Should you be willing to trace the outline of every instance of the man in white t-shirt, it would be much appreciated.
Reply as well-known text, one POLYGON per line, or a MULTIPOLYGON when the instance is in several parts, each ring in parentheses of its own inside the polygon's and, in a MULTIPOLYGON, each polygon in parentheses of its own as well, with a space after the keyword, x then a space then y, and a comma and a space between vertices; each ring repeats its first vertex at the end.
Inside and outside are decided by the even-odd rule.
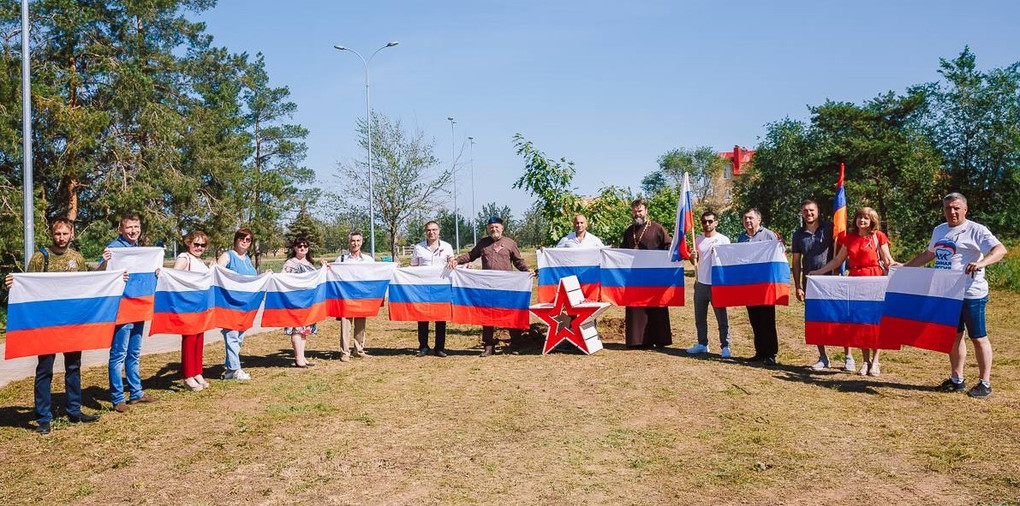
POLYGON ((989 292, 983 268, 1000 260, 1008 253, 1005 247, 985 226, 965 219, 968 210, 966 197, 959 193, 951 193, 943 198, 943 209, 946 222, 934 228, 928 248, 904 265, 911 266, 922 266, 934 260, 934 268, 961 271, 971 275, 964 298, 955 345, 950 353, 951 377, 940 385, 941 390, 951 392, 961 392, 965 390, 964 365, 967 350, 963 337, 965 328, 974 346, 980 377, 979 382, 968 392, 968 396, 981 398, 991 394, 990 373, 992 362, 992 351, 985 327, 985 310, 989 292))
MULTIPOLYGON (((711 304, 711 271, 712 267, 711 254, 714 247, 723 244, 730 244, 730 238, 716 231, 718 220, 715 214, 709 210, 702 214, 700 218, 703 234, 695 237, 695 248, 691 260, 692 264, 696 266, 697 270, 696 280, 694 288, 694 309, 698 343, 685 351, 690 354, 700 354, 709 352, 707 318, 708 309, 711 304)), ((730 358, 728 316, 726 308, 713 308, 719 329, 719 335, 722 358, 730 358)))
POLYGON ((556 247, 561 248, 565 247, 570 248, 580 247, 587 248, 601 248, 605 246, 603 242, 596 236, 587 232, 588 221, 584 214, 576 214, 573 221, 574 231, 565 236, 557 243, 556 247))
MULTIPOLYGON (((341 324, 341 354, 340 361, 349 363, 351 354, 350 350, 353 343, 355 351, 353 356, 365 358, 370 356, 365 350, 366 323, 367 319, 363 317, 349 317, 340 318, 341 324)), ((361 248, 363 244, 363 234, 359 231, 352 231, 349 235, 349 254, 340 254, 333 263, 352 262, 374 262, 374 258, 370 255, 363 252, 361 248)))
MULTIPOLYGON (((430 221, 425 224, 425 233, 426 239, 413 247, 410 266, 419 266, 445 265, 454 255, 452 246, 447 242, 439 239, 440 231, 439 224, 435 221, 430 221)), ((442 358, 448 357, 445 351, 446 321, 435 321, 435 347, 432 351, 435 356, 442 358)), ((429 321, 419 321, 417 332, 419 343, 418 357, 424 357, 429 353, 428 340, 429 321)))

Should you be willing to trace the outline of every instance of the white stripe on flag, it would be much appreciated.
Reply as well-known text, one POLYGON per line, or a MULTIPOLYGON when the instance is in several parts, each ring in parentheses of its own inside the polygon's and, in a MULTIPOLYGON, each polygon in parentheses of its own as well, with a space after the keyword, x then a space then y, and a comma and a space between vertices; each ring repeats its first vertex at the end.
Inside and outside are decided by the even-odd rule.
POLYGON ((164 249, 160 247, 132 247, 130 248, 113 248, 109 249, 111 256, 107 266, 107 271, 126 271, 129 273, 153 273, 155 270, 163 267, 164 249))
POLYGON ((870 276, 852 277, 830 276, 807 276, 806 299, 837 300, 874 301, 880 302, 884 301, 886 288, 889 282, 889 278, 885 276, 870 276))
POLYGON ((724 266, 753 264, 777 262, 787 262, 783 245, 780 241, 757 241, 759 242, 736 243, 721 245, 713 247, 712 266, 724 266))
POLYGON ((512 271, 486 270, 459 268, 450 273, 453 287, 527 292, 531 293, 532 283, 531 275, 527 272, 512 271))
POLYGON ((608 269, 651 268, 675 268, 676 266, 670 262, 669 256, 669 252, 665 250, 645 250, 605 248, 601 250, 602 267, 608 269))
POLYGON ((123 279, 123 272, 101 271, 97 272, 66 272, 14 273, 14 284, 11 288, 9 296, 9 304, 104 297, 121 297, 126 285, 123 279))
POLYGON ((968 285, 968 275, 960 271, 914 267, 901 266, 892 268, 890 272, 890 279, 887 291, 891 292, 924 296, 931 296, 951 299, 962 300, 968 285))
POLYGON ((539 269, 551 267, 558 267, 599 266, 601 259, 601 248, 543 248, 537 252, 537 262, 539 269))
POLYGON ((313 271, 308 271, 300 273, 280 273, 272 274, 265 288, 267 292, 287 292, 316 289, 321 284, 326 282, 327 276, 327 269, 324 267, 313 271))

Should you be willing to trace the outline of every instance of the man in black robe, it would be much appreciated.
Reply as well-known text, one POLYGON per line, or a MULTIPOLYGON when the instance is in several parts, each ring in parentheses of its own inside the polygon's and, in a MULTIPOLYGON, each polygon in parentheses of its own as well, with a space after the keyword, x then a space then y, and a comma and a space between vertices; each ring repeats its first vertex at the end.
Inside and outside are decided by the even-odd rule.
MULTIPOLYGON (((625 307, 625 323, 626 345, 630 347, 663 347, 672 344, 672 338, 668 307, 625 307)), ((668 250, 672 239, 663 226, 650 220, 647 214, 647 202, 643 199, 636 199, 631 205, 633 224, 623 232, 622 249, 668 250)))

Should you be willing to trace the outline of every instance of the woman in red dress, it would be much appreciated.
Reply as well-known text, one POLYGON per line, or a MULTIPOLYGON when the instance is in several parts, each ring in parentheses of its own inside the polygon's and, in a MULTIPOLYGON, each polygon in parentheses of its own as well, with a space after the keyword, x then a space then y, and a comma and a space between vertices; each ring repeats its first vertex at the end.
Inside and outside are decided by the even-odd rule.
MULTIPOLYGON (((894 264, 889 247, 890 243, 888 237, 879 230, 880 218, 877 212, 869 207, 864 207, 855 212, 850 231, 837 238, 838 252, 831 261, 817 270, 810 272, 809 275, 825 274, 837 269, 843 262, 849 260, 849 276, 878 276, 885 275, 889 267, 894 264)), ((862 348, 864 363, 859 373, 861 375, 879 376, 879 348, 862 348)))

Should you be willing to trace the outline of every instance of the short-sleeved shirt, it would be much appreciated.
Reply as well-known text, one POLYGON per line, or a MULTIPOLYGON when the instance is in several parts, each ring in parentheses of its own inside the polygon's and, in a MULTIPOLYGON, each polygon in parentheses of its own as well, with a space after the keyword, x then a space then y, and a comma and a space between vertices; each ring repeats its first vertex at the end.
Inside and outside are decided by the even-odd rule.
POLYGON ((316 270, 318 268, 307 260, 303 262, 296 257, 291 257, 283 264, 282 271, 285 273, 302 273, 316 270))
POLYGON ((556 246, 560 248, 566 247, 571 248, 581 247, 586 248, 601 248, 605 246, 602 240, 589 232, 585 233, 584 237, 580 240, 577 239, 576 232, 570 232, 559 241, 556 246))
POLYGON ((410 264, 412 266, 427 266, 445 264, 454 254, 452 246, 446 241, 439 240, 434 247, 429 247, 425 240, 413 246, 410 264))
POLYGON ((697 282, 707 285, 711 285, 711 270, 712 266, 711 257, 711 253, 713 248, 718 245, 731 243, 730 239, 726 236, 717 232, 712 236, 707 238, 703 235, 697 235, 695 239, 695 244, 698 254, 697 282))
POLYGON ((826 222, 820 222, 814 233, 802 226, 794 231, 791 242, 791 253, 800 254, 802 284, 806 278, 806 273, 816 270, 822 267, 832 259, 834 254, 833 224, 826 222))
POLYGON ((338 256, 334 263, 353 262, 374 262, 374 258, 370 255, 366 254, 362 251, 358 255, 342 254, 338 256))
POLYGON ((177 258, 185 260, 188 262, 186 270, 192 272, 205 273, 210 271, 209 267, 199 258, 187 252, 184 252, 179 254, 177 258))
MULTIPOLYGON (((935 268, 942 269, 963 271, 969 263, 979 261, 995 247, 1002 243, 986 227, 978 223, 967 220, 955 227, 951 227, 945 222, 934 229, 927 250, 935 254, 935 268)), ((988 288, 983 268, 976 271, 973 277, 969 279, 969 284, 965 295, 965 299, 979 299, 988 295, 988 288)))
POLYGON ((47 263, 42 253, 38 251, 33 254, 28 265, 27 272, 44 272, 44 266, 46 271, 51 272, 80 272, 87 271, 86 263, 82 255, 78 252, 70 248, 65 249, 63 253, 56 253, 48 248, 46 249, 49 259, 47 263))
POLYGON ((850 232, 839 237, 838 243, 847 249, 847 258, 849 265, 849 276, 877 276, 884 275, 884 271, 880 263, 880 250, 881 246, 890 244, 887 235, 880 231, 876 232, 865 237, 856 232, 850 232))
POLYGON ((257 272, 252 263, 250 256, 246 254, 243 257, 239 255, 232 249, 227 251, 229 258, 226 268, 239 274, 251 276, 256 276, 257 272))
POLYGON ((760 227, 756 233, 752 236, 749 236, 746 232, 742 232, 738 237, 738 243, 752 242, 773 241, 779 240, 778 236, 772 231, 764 227, 760 227))

